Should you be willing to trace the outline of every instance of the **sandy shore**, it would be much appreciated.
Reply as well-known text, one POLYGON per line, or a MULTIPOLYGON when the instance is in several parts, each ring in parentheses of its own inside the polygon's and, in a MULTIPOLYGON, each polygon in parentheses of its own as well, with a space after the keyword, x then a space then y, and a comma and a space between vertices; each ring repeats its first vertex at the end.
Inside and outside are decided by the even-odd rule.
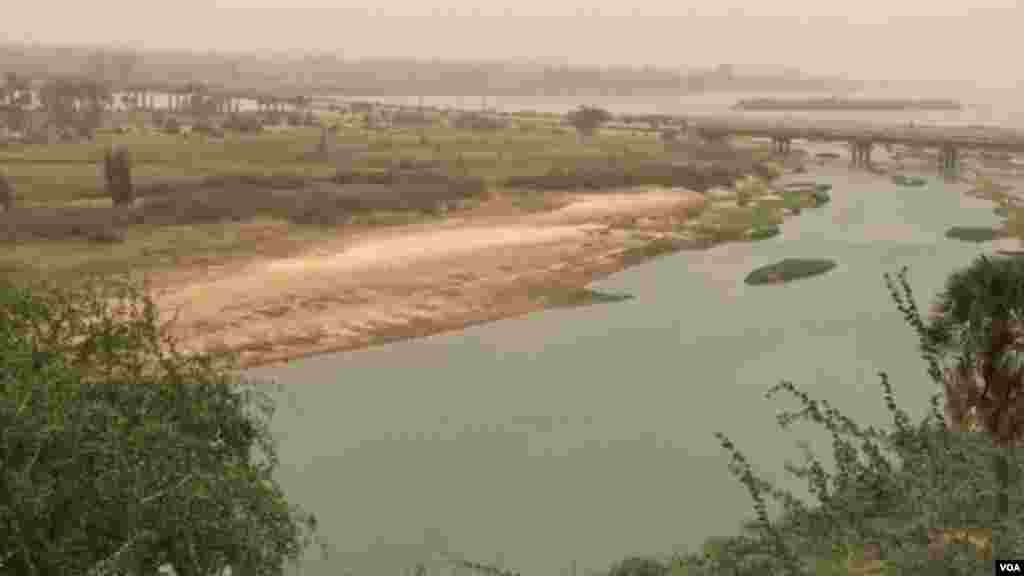
POLYGON ((508 200, 497 198, 478 208, 438 222, 339 234, 338 238, 296 255, 255 259, 248 262, 179 270, 164 278, 151 279, 155 299, 164 315, 178 314, 172 328, 186 349, 228 349, 238 352, 242 367, 263 365, 326 352, 354 349, 400 339, 422 336, 530 312, 547 306, 543 295, 562 289, 582 288, 595 280, 625 268, 624 254, 654 238, 672 236, 688 212, 703 206, 705 196, 688 190, 649 189, 595 194, 564 194, 552 199, 565 205, 551 212, 525 213, 508 200))
MULTIPOLYGON (((686 239, 677 232, 690 213, 705 207, 705 195, 686 190, 642 189, 608 193, 552 194, 545 199, 561 208, 527 214, 510 199, 497 198, 443 220, 412 225, 339 232, 336 238, 295 254, 268 240, 260 249, 262 256, 245 261, 215 262, 175 269, 164 276, 150 278, 157 304, 168 317, 177 314, 173 329, 186 349, 227 349, 237 352, 244 368, 274 363, 316 354, 361 348, 395 340, 418 337, 531 312, 551 305, 548 297, 580 288, 626 267, 641 246, 657 238, 686 239)), ((878 150, 880 173, 931 168, 926 158, 894 159, 878 150)), ((836 147, 806 145, 808 154, 836 147)))

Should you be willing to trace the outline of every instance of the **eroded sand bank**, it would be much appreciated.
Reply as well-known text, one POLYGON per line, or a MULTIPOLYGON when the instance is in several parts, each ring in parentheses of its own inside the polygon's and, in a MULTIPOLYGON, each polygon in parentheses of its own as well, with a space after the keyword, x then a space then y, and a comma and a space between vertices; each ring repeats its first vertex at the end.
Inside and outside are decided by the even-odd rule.
POLYGON ((261 365, 319 353, 357 348, 391 340, 420 336, 529 312, 545 306, 534 288, 581 287, 624 266, 621 255, 637 243, 636 234, 645 232, 647 238, 670 235, 691 211, 704 205, 704 196, 693 191, 656 189, 564 196, 567 205, 550 212, 524 214, 499 200, 454 218, 422 225, 374 230, 349 236, 342 231, 336 239, 289 258, 262 258, 238 267, 189 271, 154 285, 156 301, 165 315, 178 314, 172 329, 188 349, 227 348, 238 352, 243 366, 261 365), (631 230, 615 229, 612 222, 635 218, 642 222, 631 230))

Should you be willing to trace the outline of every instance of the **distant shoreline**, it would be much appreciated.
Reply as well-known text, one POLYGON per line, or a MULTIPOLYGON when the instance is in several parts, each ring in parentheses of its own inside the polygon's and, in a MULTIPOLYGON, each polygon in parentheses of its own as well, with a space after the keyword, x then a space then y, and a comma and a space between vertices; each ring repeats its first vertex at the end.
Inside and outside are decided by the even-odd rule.
POLYGON ((739 110, 857 110, 872 111, 895 110, 963 110, 963 106, 959 101, 948 99, 865 99, 830 98, 812 99, 793 99, 760 98, 740 100, 733 108, 739 110))

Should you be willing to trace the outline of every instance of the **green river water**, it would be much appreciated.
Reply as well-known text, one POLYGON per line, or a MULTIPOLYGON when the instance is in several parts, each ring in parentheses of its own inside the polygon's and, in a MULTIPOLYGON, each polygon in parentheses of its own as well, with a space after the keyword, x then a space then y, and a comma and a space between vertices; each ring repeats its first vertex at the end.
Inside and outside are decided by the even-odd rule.
POLYGON ((447 334, 350 353, 322 356, 249 372, 286 385, 274 422, 282 463, 280 478, 291 499, 317 514, 333 553, 326 561, 313 552, 295 574, 399 574, 422 559, 432 573, 451 573, 435 558, 442 549, 475 561, 499 563, 528 575, 564 574, 574 560, 580 575, 634 554, 665 554, 699 545, 706 536, 732 533, 753 508, 745 490, 727 471, 727 458, 711 434, 728 433, 764 475, 794 488, 781 469, 785 459, 798 459, 797 439, 823 437, 780 432, 773 419, 784 400, 764 400, 765 389, 786 378, 866 423, 882 423, 885 416, 876 372, 888 371, 900 402, 915 417, 923 414, 932 387, 917 353, 915 337, 890 299, 882 275, 908 265, 919 303, 932 299, 949 273, 992 247, 945 239, 942 234, 952 225, 990 225, 997 222, 990 203, 964 196, 965 186, 942 183, 931 173, 927 188, 900 188, 884 177, 848 171, 842 162, 799 176, 833 183, 832 203, 787 220, 780 236, 753 244, 723 245, 708 251, 677 253, 627 270, 594 285, 597 289, 634 294, 634 301, 569 310, 552 310, 447 334), (826 275, 781 286, 744 286, 743 277, 754 268, 786 257, 831 258, 839 265, 826 275))

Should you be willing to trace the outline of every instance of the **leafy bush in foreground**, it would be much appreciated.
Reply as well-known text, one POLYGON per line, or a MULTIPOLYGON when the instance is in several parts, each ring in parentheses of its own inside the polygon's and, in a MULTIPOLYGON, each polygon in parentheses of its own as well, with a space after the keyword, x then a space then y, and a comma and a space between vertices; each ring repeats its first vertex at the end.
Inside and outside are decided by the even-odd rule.
POLYGON ((210 575, 230 565, 244 574, 280 574, 286 561, 297 558, 310 541, 316 521, 288 504, 273 475, 278 462, 267 424, 273 406, 267 397, 232 377, 227 356, 191 355, 178 352, 157 321, 155 305, 132 282, 89 282, 75 287, 37 286, 30 288, 0 285, 0 508, 0 573, 31 575, 58 574, 152 574, 162 565, 171 565, 179 575, 210 575))
MULTIPOLYGON (((994 506, 1001 489, 1012 504, 1024 500, 1020 483, 1008 487, 997 478, 989 464, 1005 453, 987 433, 951 430, 946 424, 939 393, 932 396, 930 412, 916 425, 895 403, 893 390, 885 374, 881 373, 882 396, 893 422, 885 429, 859 426, 826 401, 814 399, 788 381, 770 389, 769 396, 784 391, 798 400, 801 409, 780 414, 777 422, 784 429, 804 420, 823 426, 831 436, 835 472, 830 472, 806 446, 804 465, 786 464, 787 471, 806 483, 815 501, 813 506, 755 475, 748 460, 724 434, 715 434, 732 458, 730 469, 747 488, 754 501, 756 519, 746 524, 741 535, 709 542, 704 553, 679 559, 674 574, 802 575, 851 573, 845 559, 863 558, 868 550, 877 559, 874 573, 971 575, 990 572, 992 557, 1015 557, 1024 549, 1024 510, 994 506), (768 500, 781 504, 782 512, 778 519, 769 519, 768 500)), ((899 275, 902 294, 887 274, 886 282, 899 310, 919 335, 930 378, 941 384, 945 381, 934 334, 921 318, 903 269, 899 275)), ((1018 477, 1021 461, 1017 457, 1008 462, 1010 477, 1018 477)))

